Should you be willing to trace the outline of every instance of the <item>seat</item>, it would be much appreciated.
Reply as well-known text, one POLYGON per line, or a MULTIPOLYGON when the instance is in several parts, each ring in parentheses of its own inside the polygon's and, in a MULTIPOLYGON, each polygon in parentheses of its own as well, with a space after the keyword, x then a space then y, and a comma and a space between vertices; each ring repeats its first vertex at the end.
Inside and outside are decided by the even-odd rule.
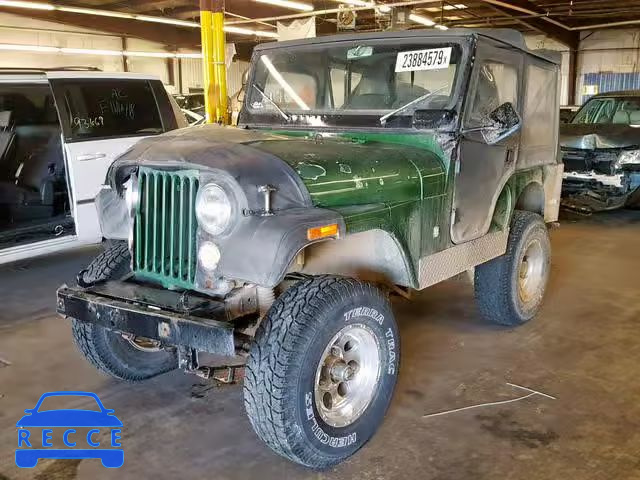
POLYGON ((357 95, 352 97, 347 107, 351 109, 365 109, 378 110, 388 108, 388 104, 390 100, 389 96, 381 94, 371 93, 357 95))
POLYGON ((422 96, 426 95, 429 91, 422 87, 403 82, 399 82, 396 86, 396 99, 393 103, 392 108, 397 108, 406 104, 422 96))
POLYGON ((630 116, 628 112, 621 110, 617 110, 619 111, 616 111, 613 117, 612 122, 614 124, 623 124, 628 125, 630 122, 630 116))
POLYGON ((359 82, 345 108, 348 109, 360 109, 381 110, 390 108, 393 99, 389 87, 389 83, 385 76, 384 70, 369 72, 368 76, 363 76, 359 82))
POLYGON ((10 165, 12 162, 13 155, 15 154, 15 133, 13 127, 12 111, 0 111, 0 179, 7 178, 10 171, 10 165))
POLYGON ((635 110, 630 112, 629 117, 629 125, 640 125, 640 110, 635 110))

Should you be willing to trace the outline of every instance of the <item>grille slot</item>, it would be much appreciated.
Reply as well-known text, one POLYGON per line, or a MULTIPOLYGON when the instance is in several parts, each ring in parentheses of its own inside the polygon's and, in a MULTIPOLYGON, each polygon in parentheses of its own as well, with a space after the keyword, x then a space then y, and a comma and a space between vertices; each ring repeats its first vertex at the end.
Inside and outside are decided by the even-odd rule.
POLYGON ((563 162, 565 166, 564 172, 577 172, 586 173, 593 171, 601 174, 612 175, 614 172, 614 168, 617 157, 622 150, 618 149, 602 150, 572 149, 563 149, 563 162))
POLYGON ((134 255, 134 272, 160 280, 163 284, 190 288, 195 284, 196 261, 196 238, 197 224, 195 214, 195 202, 199 185, 198 172, 190 170, 173 172, 156 170, 140 167, 138 181, 140 203, 135 217, 133 251, 134 255))

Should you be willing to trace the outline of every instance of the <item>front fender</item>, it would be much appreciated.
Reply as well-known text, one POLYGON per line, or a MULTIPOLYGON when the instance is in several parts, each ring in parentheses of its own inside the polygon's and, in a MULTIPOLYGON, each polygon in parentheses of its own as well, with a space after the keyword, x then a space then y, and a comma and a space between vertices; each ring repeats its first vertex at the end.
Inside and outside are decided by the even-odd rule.
POLYGON ((246 218, 232 235, 220 242, 221 258, 217 273, 228 279, 240 280, 268 287, 274 287, 281 282, 288 268, 298 253, 307 246, 318 240, 308 240, 307 233, 309 228, 333 224, 338 224, 338 236, 321 239, 340 238, 346 234, 345 224, 341 215, 335 211, 319 208, 294 208, 268 216, 254 216, 246 218))

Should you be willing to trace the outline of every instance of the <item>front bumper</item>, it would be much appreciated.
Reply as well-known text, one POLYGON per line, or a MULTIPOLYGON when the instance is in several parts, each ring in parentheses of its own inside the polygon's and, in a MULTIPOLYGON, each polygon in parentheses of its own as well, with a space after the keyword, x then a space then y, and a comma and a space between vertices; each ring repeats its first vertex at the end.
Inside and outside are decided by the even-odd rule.
POLYGON ((601 211, 611 210, 633 205, 637 202, 640 189, 640 174, 636 173, 624 172, 608 175, 592 172, 568 172, 563 175, 562 194, 562 205, 566 208, 587 213, 601 211))
POLYGON ((61 286, 57 292, 57 311, 60 315, 88 323, 92 323, 116 332, 124 333, 159 341, 164 346, 186 347, 197 351, 233 357, 235 353, 235 338, 233 325, 227 321, 227 315, 224 303, 207 297, 145 286, 129 282, 108 282, 85 288, 61 286))

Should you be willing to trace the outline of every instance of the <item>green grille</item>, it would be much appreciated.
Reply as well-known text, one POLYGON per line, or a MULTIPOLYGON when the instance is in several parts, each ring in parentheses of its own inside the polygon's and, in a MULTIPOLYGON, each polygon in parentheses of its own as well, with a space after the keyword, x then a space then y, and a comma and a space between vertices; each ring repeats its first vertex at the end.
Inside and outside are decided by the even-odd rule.
POLYGON ((134 270, 137 274, 157 280, 168 286, 177 286, 190 289, 195 284, 196 262, 196 238, 197 224, 195 214, 195 202, 199 185, 198 172, 193 170, 175 171, 163 171, 140 167, 138 177, 139 203, 135 218, 133 250, 134 260, 134 270))

